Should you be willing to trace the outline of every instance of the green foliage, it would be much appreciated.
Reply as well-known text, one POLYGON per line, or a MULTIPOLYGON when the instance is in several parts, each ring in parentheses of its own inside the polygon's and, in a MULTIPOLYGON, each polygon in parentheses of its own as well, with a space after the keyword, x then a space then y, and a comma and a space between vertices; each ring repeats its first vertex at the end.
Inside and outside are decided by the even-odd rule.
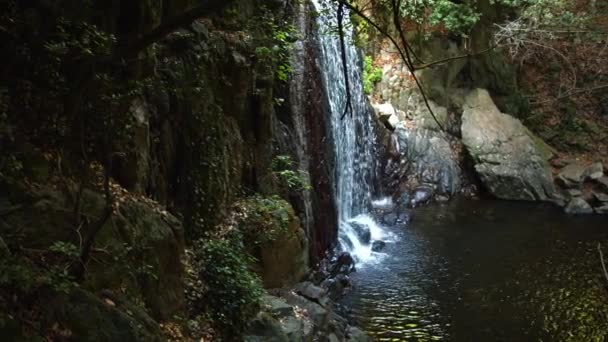
POLYGON ((297 30, 287 21, 276 19, 271 11, 263 7, 260 15, 255 17, 249 24, 250 30, 259 31, 259 36, 258 41, 254 43, 256 47, 255 53, 259 60, 271 63, 275 65, 274 73, 277 79, 284 82, 288 80, 288 78, 292 71, 291 62, 291 50, 293 42, 297 40, 297 30))
POLYGON ((69 272, 69 263, 52 264, 45 267, 37 267, 27 259, 15 256, 0 260, 0 290, 27 295, 31 294, 40 289, 51 289, 58 292, 68 293, 77 285, 69 272))
POLYGON ((310 184, 308 182, 308 176, 306 172, 301 170, 297 170, 295 164, 290 156, 276 156, 271 163, 271 167, 274 175, 279 179, 281 183, 287 186, 287 188, 293 191, 311 190, 310 184))
POLYGON ((420 25, 440 26, 448 31, 462 35, 467 36, 480 17, 473 2, 467 0, 460 2, 456 2, 449 0, 421 0, 419 1, 404 1, 400 8, 402 16, 420 25))
POLYGON ((371 56, 364 56, 363 80, 364 92, 368 95, 373 93, 374 86, 382 80, 382 75, 383 73, 382 68, 373 66, 373 60, 371 56))
POLYGON ((290 222, 293 216, 293 210, 289 203, 277 196, 267 197, 257 195, 246 199, 237 203, 237 207, 240 207, 243 214, 239 220, 238 226, 247 242, 257 245, 276 240, 286 235, 288 231, 290 222))
POLYGON ((242 334, 248 321, 254 317, 260 309, 261 297, 264 292, 259 277, 249 268, 254 261, 244 250, 241 243, 236 239, 214 239, 209 241, 199 240, 194 247, 194 269, 200 281, 195 281, 193 285, 199 288, 188 297, 193 303, 194 315, 199 315, 204 311, 227 340, 235 339, 242 334))

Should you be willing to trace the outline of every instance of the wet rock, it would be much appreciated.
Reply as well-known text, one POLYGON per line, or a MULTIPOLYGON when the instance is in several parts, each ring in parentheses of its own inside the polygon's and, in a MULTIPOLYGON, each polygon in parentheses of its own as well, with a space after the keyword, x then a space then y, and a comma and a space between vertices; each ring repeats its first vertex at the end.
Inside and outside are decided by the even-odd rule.
POLYGON ((552 154, 548 152, 549 147, 536 137, 518 120, 511 116, 500 112, 485 89, 476 89, 467 96, 462 119, 462 140, 475 163, 475 169, 481 180, 490 193, 499 198, 515 200, 549 200, 555 192, 551 171, 548 161, 552 154))
POLYGON ((372 251, 377 252, 381 252, 379 251, 383 250, 386 245, 386 244, 384 241, 376 240, 372 242, 372 248, 371 246, 372 251))
POLYGON ((411 201, 411 196, 409 192, 407 191, 405 191, 399 195, 396 201, 398 205, 405 206, 409 206, 411 201))
POLYGON ((408 210, 399 214, 399 217, 397 222, 400 224, 407 224, 411 222, 413 220, 414 216, 413 212, 409 210, 408 210))
POLYGON ((371 232, 368 226, 357 222, 351 222, 353 221, 347 223, 352 227, 356 234, 360 242, 364 244, 369 244, 371 239, 371 232))
POLYGON ((434 191, 432 187, 428 186, 419 186, 414 190, 413 195, 411 201, 412 206, 416 207, 415 206, 429 202, 432 198, 434 191))
POLYGON ((435 200, 440 203, 445 203, 449 201, 449 197, 441 195, 437 196, 436 196, 435 200))
POLYGON ((382 216, 382 222, 386 225, 390 226, 394 226, 397 222, 398 218, 398 215, 394 213, 388 213, 382 216))
POLYGON ((328 296, 333 300, 337 300, 343 296, 346 290, 346 289, 350 287, 350 279, 347 275, 343 274, 339 274, 334 278, 326 279, 322 285, 322 287, 327 289, 328 296))
POLYGON ((582 214, 589 214, 593 213, 593 210, 591 206, 584 199, 579 197, 575 197, 568 203, 564 209, 564 211, 568 214, 575 214, 573 215, 582 214))

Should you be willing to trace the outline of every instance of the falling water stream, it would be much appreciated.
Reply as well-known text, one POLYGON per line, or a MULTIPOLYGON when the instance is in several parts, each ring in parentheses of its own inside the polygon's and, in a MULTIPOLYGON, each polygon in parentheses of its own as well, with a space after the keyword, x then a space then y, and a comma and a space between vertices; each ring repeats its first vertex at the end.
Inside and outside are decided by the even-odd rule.
MULTIPOLYGON (((344 115, 345 109, 348 105, 340 43, 337 35, 328 33, 336 24, 335 11, 317 16, 319 47, 319 62, 331 112, 331 132, 333 140, 335 160, 334 193, 338 214, 339 230, 338 234, 340 248, 349 252, 360 263, 372 261, 380 254, 371 251, 371 241, 386 239, 383 229, 368 215, 372 202, 373 185, 375 178, 375 136, 372 123, 372 113, 363 90, 361 68, 361 56, 353 44, 349 32, 345 33, 347 62, 350 87, 352 111, 344 115), (370 231, 371 240, 361 239, 361 230, 370 231)), ((323 0, 312 0, 319 13, 323 13, 323 0)), ((346 16, 344 22, 349 20, 346 16)))

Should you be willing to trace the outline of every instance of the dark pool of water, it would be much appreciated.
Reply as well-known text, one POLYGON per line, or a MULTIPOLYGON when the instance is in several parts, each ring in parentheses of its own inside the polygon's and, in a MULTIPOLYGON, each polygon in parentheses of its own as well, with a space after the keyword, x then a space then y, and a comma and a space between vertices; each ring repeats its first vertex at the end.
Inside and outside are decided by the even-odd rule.
POLYGON ((608 218, 599 216, 571 217, 548 205, 499 201, 456 201, 449 204, 416 209, 414 221, 406 227, 387 228, 397 236, 397 242, 388 244, 385 250, 387 256, 380 263, 361 266, 352 276, 355 288, 342 301, 351 311, 351 317, 378 341, 591 341, 608 339, 608 293, 597 250, 597 242, 602 242, 608 255, 608 218))

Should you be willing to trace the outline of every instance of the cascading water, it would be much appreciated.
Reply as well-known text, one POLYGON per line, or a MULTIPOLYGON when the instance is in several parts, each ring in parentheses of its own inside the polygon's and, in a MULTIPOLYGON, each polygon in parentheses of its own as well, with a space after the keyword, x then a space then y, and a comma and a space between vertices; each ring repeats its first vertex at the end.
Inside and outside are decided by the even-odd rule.
MULTIPOLYGON (((339 37, 335 34, 330 33, 337 23, 334 11, 324 11, 327 7, 322 0, 312 0, 316 10, 322 14, 317 17, 317 24, 320 54, 319 63, 331 112, 331 131, 333 139, 335 159, 334 191, 338 215, 340 248, 349 252, 358 262, 366 262, 373 258, 376 253, 372 253, 370 240, 385 240, 383 229, 366 214, 372 206, 372 193, 375 174, 375 137, 373 129, 371 113, 362 85, 361 58, 352 41, 350 32, 345 32, 346 56, 350 89, 352 111, 343 116, 347 103, 347 97, 339 37)), ((349 18, 345 15, 344 22, 348 22, 349 18)))

